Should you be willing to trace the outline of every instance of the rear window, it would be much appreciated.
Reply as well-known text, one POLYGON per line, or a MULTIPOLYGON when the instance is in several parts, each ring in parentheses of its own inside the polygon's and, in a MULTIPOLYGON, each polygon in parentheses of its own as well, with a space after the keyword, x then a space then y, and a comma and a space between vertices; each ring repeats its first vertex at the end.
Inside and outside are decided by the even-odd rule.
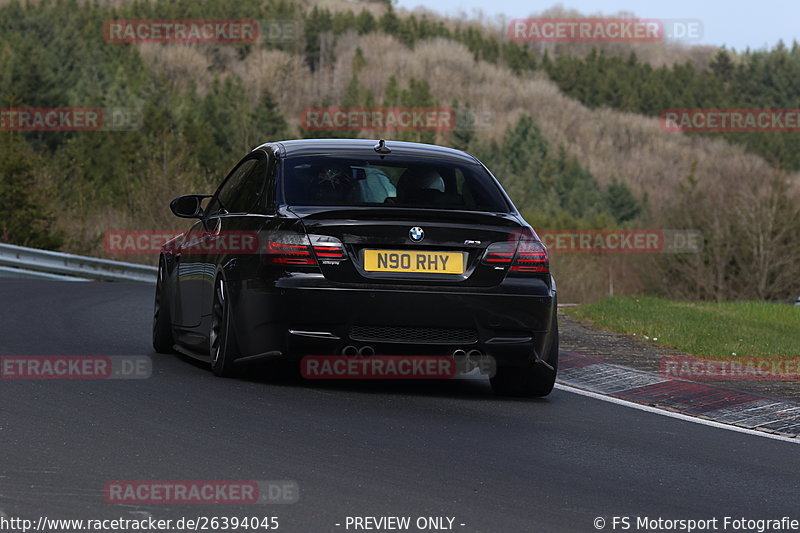
POLYGON ((284 196, 288 205, 305 206, 371 206, 436 208, 498 212, 509 212, 509 206, 491 176, 479 165, 464 165, 427 159, 360 159, 325 156, 287 158, 284 162, 282 176, 284 196))

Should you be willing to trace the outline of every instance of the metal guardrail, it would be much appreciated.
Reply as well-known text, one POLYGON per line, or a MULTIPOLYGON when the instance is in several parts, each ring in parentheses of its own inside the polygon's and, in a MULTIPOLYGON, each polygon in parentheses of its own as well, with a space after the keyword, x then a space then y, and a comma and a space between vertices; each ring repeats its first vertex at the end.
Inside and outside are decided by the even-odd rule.
POLYGON ((155 283, 158 267, 69 254, 0 243, 0 277, 32 277, 49 279, 92 280, 109 281, 131 281, 155 283))

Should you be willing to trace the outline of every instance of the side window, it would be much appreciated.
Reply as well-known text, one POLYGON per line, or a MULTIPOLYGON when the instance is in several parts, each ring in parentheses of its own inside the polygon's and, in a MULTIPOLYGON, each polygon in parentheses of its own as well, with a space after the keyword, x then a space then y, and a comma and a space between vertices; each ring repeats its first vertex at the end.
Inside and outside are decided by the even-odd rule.
POLYGON ((230 196, 228 200, 229 212, 234 213, 248 213, 252 212, 263 190, 265 178, 267 173, 267 160, 262 157, 257 159, 248 161, 247 163, 252 163, 237 188, 231 190, 230 196))
POLYGON ((232 213, 248 213, 255 205, 262 191, 267 170, 267 162, 264 157, 247 159, 236 168, 218 191, 207 210, 208 215, 232 213))

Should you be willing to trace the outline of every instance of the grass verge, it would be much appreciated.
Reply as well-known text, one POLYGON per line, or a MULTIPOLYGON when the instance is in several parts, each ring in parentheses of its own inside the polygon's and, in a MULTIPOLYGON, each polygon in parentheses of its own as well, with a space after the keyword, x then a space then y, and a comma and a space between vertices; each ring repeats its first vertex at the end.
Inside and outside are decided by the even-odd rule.
POLYGON ((800 357, 800 306, 761 302, 686 302, 639 296, 618 296, 571 308, 563 309, 565 313, 579 320, 586 320, 601 328, 635 336, 644 340, 681 350, 700 357, 726 359, 733 357, 800 357))

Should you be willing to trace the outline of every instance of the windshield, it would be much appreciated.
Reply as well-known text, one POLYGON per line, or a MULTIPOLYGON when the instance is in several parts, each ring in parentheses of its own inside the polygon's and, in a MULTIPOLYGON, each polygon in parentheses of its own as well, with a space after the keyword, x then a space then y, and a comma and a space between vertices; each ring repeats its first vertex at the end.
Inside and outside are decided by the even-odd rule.
POLYGON ((283 188, 285 200, 288 205, 305 206, 375 206, 414 208, 437 208, 480 211, 509 212, 509 206, 498 186, 488 173, 480 165, 463 165, 426 159, 400 159, 393 161, 324 156, 288 158, 283 165, 283 188))

